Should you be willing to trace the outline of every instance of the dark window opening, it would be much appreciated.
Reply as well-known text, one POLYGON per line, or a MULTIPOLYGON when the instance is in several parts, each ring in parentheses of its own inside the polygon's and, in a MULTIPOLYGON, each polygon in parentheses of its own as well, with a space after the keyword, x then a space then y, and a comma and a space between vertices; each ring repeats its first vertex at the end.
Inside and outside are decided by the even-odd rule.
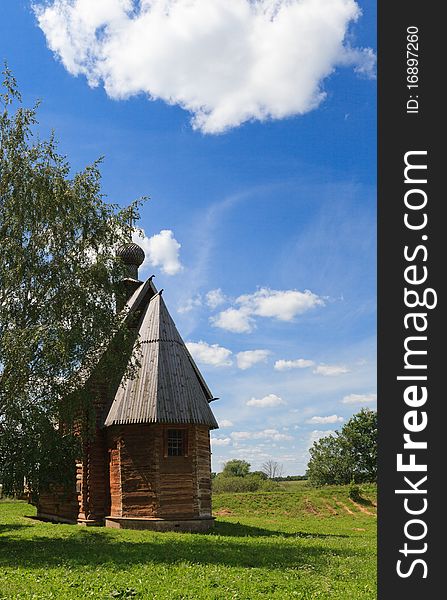
POLYGON ((185 429, 167 429, 167 456, 187 456, 186 437, 186 433, 187 433, 185 429))

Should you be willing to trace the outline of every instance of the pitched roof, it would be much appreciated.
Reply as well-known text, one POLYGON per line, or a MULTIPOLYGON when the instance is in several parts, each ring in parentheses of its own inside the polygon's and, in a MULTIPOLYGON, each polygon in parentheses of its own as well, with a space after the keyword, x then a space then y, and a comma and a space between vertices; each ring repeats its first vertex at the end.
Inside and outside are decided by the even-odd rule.
POLYGON ((190 423, 207 425, 211 428, 219 427, 208 404, 213 397, 177 330, 160 292, 150 299, 143 312, 138 332, 140 346, 138 358, 140 365, 133 379, 127 379, 121 382, 105 421, 106 426, 118 424, 143 423, 190 423))

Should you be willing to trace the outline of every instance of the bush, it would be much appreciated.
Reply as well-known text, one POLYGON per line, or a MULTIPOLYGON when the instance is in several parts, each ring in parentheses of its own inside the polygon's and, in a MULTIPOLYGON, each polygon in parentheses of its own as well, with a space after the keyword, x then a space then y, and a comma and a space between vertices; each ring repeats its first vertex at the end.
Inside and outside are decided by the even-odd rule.
POLYGON ((247 476, 245 477, 233 476, 235 477, 227 476, 222 476, 220 473, 212 482, 212 488, 215 493, 236 492, 253 492, 259 489, 261 482, 260 478, 247 476))
POLYGON ((284 487, 280 486, 277 481, 269 480, 265 480, 261 481, 259 489, 260 491, 269 492, 284 492, 286 491, 284 487))
POLYGON ((253 473, 243 477, 236 476, 232 477, 219 473, 212 481, 212 488, 214 493, 227 493, 248 492, 265 491, 263 492, 276 491, 283 491, 280 485, 276 482, 270 480, 266 480, 256 473, 253 473))
POLYGON ((361 492, 361 488, 356 484, 352 482, 349 488, 349 496, 354 502, 358 502, 362 499, 361 492))

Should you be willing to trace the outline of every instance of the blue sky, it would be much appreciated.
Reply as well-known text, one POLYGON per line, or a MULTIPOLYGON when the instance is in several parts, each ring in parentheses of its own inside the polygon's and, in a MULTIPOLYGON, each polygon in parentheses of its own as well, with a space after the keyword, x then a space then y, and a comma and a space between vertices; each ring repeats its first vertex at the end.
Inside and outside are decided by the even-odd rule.
POLYGON ((258 469, 269 457, 283 464, 285 474, 303 474, 308 458, 308 448, 315 439, 338 428, 363 406, 376 407, 376 83, 372 74, 375 45, 375 2, 346 0, 306 0, 302 3, 261 0, 262 15, 246 0, 215 0, 212 14, 202 0, 186 3, 177 0, 179 14, 156 14, 166 0, 145 0, 132 6, 131 0, 97 1, 97 14, 85 13, 85 0, 47 2, 48 12, 35 13, 27 0, 4 0, 0 24, 0 57, 6 59, 16 76, 27 104, 40 97, 39 126, 44 136, 54 127, 62 153, 67 155, 75 172, 102 155, 103 190, 109 200, 123 205, 144 194, 151 197, 142 210, 143 245, 148 256, 142 276, 154 273, 175 321, 218 400, 212 406, 222 428, 213 433, 213 470, 220 470, 225 459, 244 458, 258 469), (205 16, 216 30, 210 37, 205 16), (262 16, 275 6, 278 12, 262 16), (304 48, 312 49, 303 59, 304 48))

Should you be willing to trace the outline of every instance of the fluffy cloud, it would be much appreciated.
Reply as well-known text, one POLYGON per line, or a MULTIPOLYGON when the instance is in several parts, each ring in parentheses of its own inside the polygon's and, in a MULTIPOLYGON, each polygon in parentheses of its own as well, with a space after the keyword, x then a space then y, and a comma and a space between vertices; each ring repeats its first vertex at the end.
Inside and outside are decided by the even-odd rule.
POLYGON ((313 360, 300 359, 302 358, 294 360, 279 360, 275 362, 274 367, 275 370, 282 371, 298 368, 308 368, 316 365, 313 360))
POLYGON ((285 400, 278 396, 274 394, 269 394, 261 398, 252 398, 246 402, 247 406, 251 406, 258 407, 262 408, 273 407, 286 404, 285 400))
POLYGON ((346 396, 342 399, 342 403, 347 404, 356 404, 375 403, 377 400, 377 395, 373 393, 369 393, 367 394, 351 394, 346 396))
POLYGON ((322 417, 323 416, 314 416, 306 422, 313 424, 331 424, 344 421, 343 417, 335 415, 326 416, 322 417))
POLYGON ((208 306, 212 309, 214 309, 226 302, 226 298, 221 289, 217 288, 209 291, 206 295, 206 301, 208 306))
POLYGON ((143 93, 151 100, 161 99, 170 104, 178 105, 192 114, 192 126, 207 133, 219 133, 249 120, 280 119, 292 115, 303 114, 317 107, 325 97, 321 83, 339 66, 349 66, 362 75, 371 75, 376 58, 370 49, 351 48, 346 41, 349 26, 359 18, 361 11, 355 0, 212 0, 94 0, 35 0, 34 10, 49 47, 72 75, 85 75, 91 87, 102 84, 110 97, 120 99, 143 93))
POLYGON ((143 268, 149 265, 159 267, 164 274, 170 275, 174 275, 178 273, 183 269, 179 257, 179 252, 181 245, 175 238, 172 230, 163 230, 151 237, 147 237, 144 233, 141 236, 139 232, 134 233, 133 240, 141 246, 145 252, 146 258, 143 264, 143 268))
POLYGON ((284 321, 291 321, 296 315, 301 314, 319 305, 324 305, 323 300, 309 290, 302 292, 295 290, 288 290, 282 291, 266 288, 262 288, 255 293, 240 296, 236 301, 242 308, 247 310, 251 313, 258 316, 275 318, 284 321))
POLYGON ((324 305, 324 301, 320 297, 308 290, 303 292, 296 290, 274 290, 267 288, 262 288, 253 293, 239 296, 234 302, 238 307, 229 308, 210 318, 210 322, 215 326, 230 331, 240 333, 251 332, 255 325, 255 317, 273 318, 282 321, 292 321, 294 317, 318 306, 324 305))
POLYGON ((212 325, 231 332, 240 333, 247 333, 252 331, 253 327, 253 320, 246 311, 232 308, 230 308, 209 319, 212 325))
POLYGON ((217 438, 211 437, 211 444, 214 446, 228 446, 232 442, 231 438, 227 437, 223 438, 217 438))
POLYGON ((233 426, 233 422, 227 419, 222 419, 224 420, 219 420, 219 427, 222 428, 231 427, 233 426))
POLYGON ((266 429, 262 431, 254 431, 250 432, 246 431, 233 432, 230 434, 232 439, 236 441, 240 441, 256 439, 265 439, 277 441, 285 441, 293 439, 293 437, 287 434, 281 433, 275 429, 266 429))
POLYGON ((186 345, 194 359, 199 363, 220 367, 229 366, 233 363, 231 357, 232 353, 229 349, 222 347, 217 344, 210 345, 202 341, 197 342, 187 342, 186 345))
POLYGON ((261 350, 244 351, 237 354, 237 365, 239 369, 244 370, 251 368, 254 365, 260 362, 266 362, 269 355, 271 351, 259 349, 261 350))
POLYGON ((348 373, 349 369, 343 365, 333 365, 319 364, 312 373, 325 376, 336 376, 348 373))

